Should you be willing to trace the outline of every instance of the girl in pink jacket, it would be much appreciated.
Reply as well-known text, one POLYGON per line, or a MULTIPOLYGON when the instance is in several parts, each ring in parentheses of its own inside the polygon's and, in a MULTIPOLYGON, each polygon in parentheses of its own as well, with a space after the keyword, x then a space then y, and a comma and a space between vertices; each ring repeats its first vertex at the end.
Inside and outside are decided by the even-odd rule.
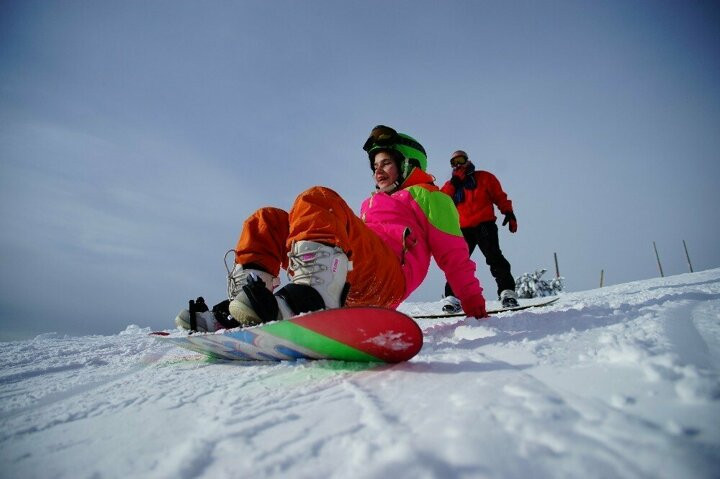
POLYGON ((451 198, 442 192, 433 183, 434 178, 426 172, 427 158, 424 148, 410 136, 396 132, 391 128, 381 125, 374 128, 364 147, 368 154, 378 191, 362 203, 361 216, 366 225, 383 240, 396 256, 398 263, 380 267, 401 267, 405 281, 405 290, 401 300, 405 299, 422 283, 428 272, 431 255, 442 270, 459 299, 466 314, 480 318, 487 316, 481 287, 475 275, 475 264, 468 256, 468 248, 460 229, 458 212, 451 198))
POLYGON ((415 139, 384 126, 374 128, 364 147, 369 157, 377 191, 363 203, 359 218, 336 192, 328 188, 316 186, 301 193, 289 211, 268 207, 257 210, 245 222, 234 252, 235 266, 228 270, 228 299, 218 304, 210 312, 201 297, 176 317, 176 324, 182 328, 205 331, 251 325, 288 318, 306 312, 345 306, 377 306, 395 308, 417 288, 428 274, 431 255, 444 272, 467 315, 482 318, 487 316, 481 288, 460 229, 458 213, 450 197, 442 193, 425 171, 427 159, 423 148, 415 139), (275 292, 281 268, 288 271, 291 282, 275 292))

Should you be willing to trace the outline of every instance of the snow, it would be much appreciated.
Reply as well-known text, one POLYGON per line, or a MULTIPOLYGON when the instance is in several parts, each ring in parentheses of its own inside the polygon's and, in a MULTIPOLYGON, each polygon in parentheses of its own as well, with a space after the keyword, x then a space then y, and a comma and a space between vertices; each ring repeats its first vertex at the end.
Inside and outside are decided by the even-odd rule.
POLYGON ((589 291, 563 294, 558 302, 545 307, 498 315, 484 322, 466 318, 419 320, 426 339, 421 353, 406 364, 382 365, 320 361, 261 363, 214 361, 147 336, 148 329, 133 325, 115 336, 70 337, 48 332, 32 340, 4 343, 0 356, 0 477, 112 478, 117 477, 187 478, 195 477, 482 478, 548 478, 567 477, 616 478, 712 478, 720 472, 720 268, 708 271, 636 282, 589 291))

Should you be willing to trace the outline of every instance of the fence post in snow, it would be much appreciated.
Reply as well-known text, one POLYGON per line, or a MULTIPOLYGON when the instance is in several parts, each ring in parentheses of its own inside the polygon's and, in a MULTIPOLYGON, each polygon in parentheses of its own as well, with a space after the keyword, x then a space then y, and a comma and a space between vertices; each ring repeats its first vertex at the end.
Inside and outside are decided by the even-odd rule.
POLYGON ((556 278, 559 278, 560 276, 558 264, 557 253, 554 253, 554 258, 556 270, 556 278))
POLYGON ((693 272, 693 268, 691 262, 688 252, 685 240, 683 240, 683 244, 685 251, 686 256, 688 263, 690 272, 692 273, 693 272))
POLYGON ((655 252, 659 269, 661 277, 664 277, 664 275, 660 260, 656 245, 655 241, 653 241, 653 245, 655 252))
POLYGON ((603 286, 604 280, 604 269, 601 269, 600 282, 600 288, 604 287, 603 286))

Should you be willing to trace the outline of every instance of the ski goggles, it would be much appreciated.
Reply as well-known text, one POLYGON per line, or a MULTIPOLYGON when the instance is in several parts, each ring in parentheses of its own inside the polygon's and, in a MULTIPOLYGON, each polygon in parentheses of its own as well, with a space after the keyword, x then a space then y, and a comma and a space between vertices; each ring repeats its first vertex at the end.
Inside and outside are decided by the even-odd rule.
POLYGON ((363 151, 369 152, 374 146, 383 147, 389 147, 398 143, 399 143, 400 138, 396 130, 392 128, 383 125, 379 125, 374 127, 371 132, 363 147, 363 151))
POLYGON ((403 146, 411 148, 426 156, 425 148, 415 140, 404 135, 399 134, 393 128, 382 125, 378 125, 372 129, 371 134, 363 146, 363 150, 369 153, 372 150, 376 148, 388 148, 396 150, 407 157, 408 152, 404 152, 397 146, 403 146))
POLYGON ((457 168, 466 164, 468 160, 468 158, 464 156, 459 155, 454 157, 450 159, 450 164, 452 168, 457 168))

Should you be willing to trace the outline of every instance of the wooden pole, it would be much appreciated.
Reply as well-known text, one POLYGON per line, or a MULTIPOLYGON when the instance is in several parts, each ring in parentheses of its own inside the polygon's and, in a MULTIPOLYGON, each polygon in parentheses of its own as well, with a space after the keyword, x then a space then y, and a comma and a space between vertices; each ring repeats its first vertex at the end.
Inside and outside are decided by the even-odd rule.
POLYGON ((600 286, 602 289, 604 282, 604 269, 601 269, 600 282, 600 286))
POLYGON ((656 245, 655 241, 653 241, 653 245, 655 252, 658 265, 661 276, 662 277, 664 277, 664 275, 660 260, 656 245))
POLYGON ((683 240, 683 244, 685 251, 686 257, 688 262, 690 273, 694 272, 688 252, 688 251, 685 240, 683 240))
POLYGON ((559 268, 558 264, 557 253, 554 253, 554 258, 556 270, 556 278, 558 278, 560 277, 559 268))

